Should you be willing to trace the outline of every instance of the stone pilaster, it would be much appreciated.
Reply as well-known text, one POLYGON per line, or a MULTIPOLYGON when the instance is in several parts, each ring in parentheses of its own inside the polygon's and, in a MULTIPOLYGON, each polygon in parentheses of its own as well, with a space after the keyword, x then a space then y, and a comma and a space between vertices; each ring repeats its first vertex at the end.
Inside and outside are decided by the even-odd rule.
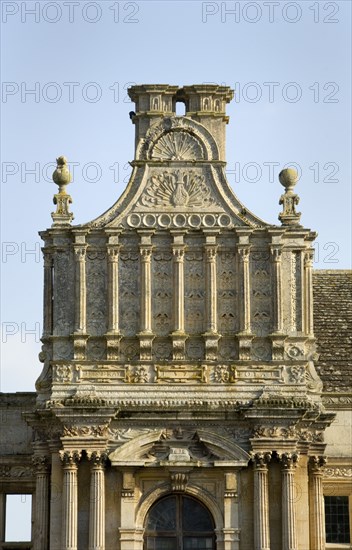
POLYGON ((239 346, 239 360, 249 360, 251 355, 251 344, 254 336, 251 332, 251 322, 250 309, 251 305, 250 300, 250 281, 249 270, 250 248, 250 244, 238 244, 239 265, 240 269, 239 270, 240 290, 239 294, 240 298, 239 305, 240 303, 240 331, 237 335, 239 346))
POLYGON ((89 533, 89 550, 105 550, 105 474, 104 469, 107 456, 105 453, 94 452, 89 455, 91 462, 90 499, 89 533))
POLYGON ((77 550, 77 531, 78 526, 77 522, 78 510, 78 494, 77 487, 78 465, 80 457, 80 452, 76 451, 60 451, 60 457, 63 463, 63 489, 62 502, 63 506, 62 511, 62 550, 77 550))
POLYGON ((34 550, 47 550, 48 546, 49 520, 49 493, 50 471, 49 458, 44 455, 35 455, 32 460, 35 469, 36 477, 35 508, 35 525, 34 550))
POLYGON ((53 324, 53 265, 52 250, 43 249, 44 261, 44 284, 43 307, 43 338, 50 336, 52 334, 53 324))
POLYGON ((282 246, 276 245, 272 245, 271 248, 272 273, 273 275, 274 297, 274 332, 281 333, 283 329, 282 299, 282 246))
POLYGON ((268 479, 268 464, 271 459, 271 452, 260 452, 253 454, 252 459, 254 467, 254 550, 270 550, 269 510, 268 479))
POLYGON ((107 359, 118 359, 119 353, 119 345, 121 337, 119 330, 119 293, 118 288, 119 282, 118 273, 119 245, 115 244, 108 244, 107 248, 108 256, 107 255, 108 263, 108 331, 106 336, 107 344, 107 359))
POLYGON ((149 230, 145 232, 140 232, 141 236, 140 250, 141 266, 141 297, 140 308, 141 312, 140 321, 140 331, 138 335, 140 342, 140 360, 152 360, 152 343, 155 337, 152 331, 152 300, 151 271, 152 249, 151 238, 152 234, 149 230))
POLYGON ((313 336, 313 289, 312 274, 314 255, 314 249, 310 249, 305 252, 304 257, 304 317, 305 321, 304 325, 304 329, 307 336, 313 336))
POLYGON ((81 236, 76 236, 76 241, 74 245, 75 261, 75 328, 73 336, 74 344, 74 359, 84 359, 86 354, 86 345, 88 337, 86 333, 86 251, 87 245, 85 242, 85 237, 80 235, 81 236))
POLYGON ((174 298, 174 329, 172 333, 173 351, 173 359, 176 360, 185 358, 185 342, 188 336, 185 334, 184 315, 184 261, 185 247, 182 234, 174 234, 174 242, 172 246, 173 260, 174 298))
POLYGON ((310 546, 316 550, 325 550, 326 546, 325 521, 325 515, 323 491, 323 473, 326 462, 326 458, 321 456, 312 456, 309 460, 309 488, 310 514, 310 546))
POLYGON ((295 504, 295 469, 299 456, 297 453, 282 453, 279 457, 281 462, 282 470, 282 550, 298 550, 296 521, 295 504))
POLYGON ((238 485, 237 472, 227 472, 224 474, 225 480, 224 503, 224 517, 223 540, 224 538, 223 546, 224 550, 239 550, 239 541, 240 543, 239 535, 240 531, 239 526, 239 517, 238 494, 237 489, 238 485))
POLYGON ((211 360, 217 360, 218 341, 220 337, 217 331, 218 314, 217 307, 217 247, 214 236, 207 236, 205 247, 206 269, 206 332, 204 333, 205 343, 205 351, 206 359, 211 360))

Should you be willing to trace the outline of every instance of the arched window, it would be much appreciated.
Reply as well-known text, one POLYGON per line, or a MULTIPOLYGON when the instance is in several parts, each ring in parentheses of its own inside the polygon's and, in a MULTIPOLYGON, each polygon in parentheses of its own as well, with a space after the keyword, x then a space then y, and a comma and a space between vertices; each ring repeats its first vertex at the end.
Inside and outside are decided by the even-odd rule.
POLYGON ((182 101, 177 101, 175 107, 175 112, 176 116, 185 116, 186 114, 186 106, 184 102, 182 101))
POLYGON ((215 550, 215 539, 213 518, 205 506, 193 498, 179 494, 175 494, 158 500, 151 508, 146 518, 144 540, 144 550, 215 550))

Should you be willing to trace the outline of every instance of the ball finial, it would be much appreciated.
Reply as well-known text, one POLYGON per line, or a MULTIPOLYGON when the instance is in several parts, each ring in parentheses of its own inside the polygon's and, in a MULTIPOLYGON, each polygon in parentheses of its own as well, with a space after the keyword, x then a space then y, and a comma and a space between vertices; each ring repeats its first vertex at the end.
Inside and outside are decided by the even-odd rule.
POLYGON ((279 174, 279 180, 282 186, 285 187, 286 191, 288 191, 293 190, 293 189, 296 184, 298 180, 298 173, 296 169, 292 168, 287 168, 282 170, 279 174))
POLYGON ((52 176, 53 181, 59 186, 59 192, 64 194, 66 185, 70 183, 71 179, 71 175, 68 168, 67 164, 67 160, 65 156, 59 156, 56 160, 57 166, 52 176))

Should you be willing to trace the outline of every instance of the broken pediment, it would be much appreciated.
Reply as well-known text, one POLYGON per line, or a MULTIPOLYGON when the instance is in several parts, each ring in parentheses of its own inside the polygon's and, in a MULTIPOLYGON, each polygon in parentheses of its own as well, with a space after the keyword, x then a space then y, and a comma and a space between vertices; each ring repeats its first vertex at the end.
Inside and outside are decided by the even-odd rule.
POLYGON ((154 431, 137 437, 125 443, 110 454, 109 458, 113 466, 166 466, 170 465, 205 466, 246 466, 250 456, 237 445, 214 433, 203 430, 196 431, 176 429, 178 430, 163 430, 158 433, 154 431))

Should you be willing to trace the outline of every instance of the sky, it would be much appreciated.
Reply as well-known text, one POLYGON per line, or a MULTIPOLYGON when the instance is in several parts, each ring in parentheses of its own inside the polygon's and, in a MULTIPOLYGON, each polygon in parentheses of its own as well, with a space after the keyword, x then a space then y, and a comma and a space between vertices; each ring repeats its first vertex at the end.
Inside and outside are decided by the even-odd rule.
POLYGON ((301 224, 318 232, 315 265, 318 269, 347 269, 351 267, 350 214, 351 203, 350 164, 350 71, 351 3, 347 1, 187 1, 119 1, 81 2, 77 1, 50 2, 1 2, 2 57, 1 146, 1 392, 32 391, 43 366, 38 359, 42 326, 42 302, 43 270, 38 232, 50 227, 55 186, 51 179, 57 156, 66 155, 74 175, 68 190, 73 200, 72 209, 77 225, 93 219, 113 204, 126 186, 134 153, 134 129, 128 114, 134 108, 125 92, 134 83, 165 83, 177 85, 211 83, 227 85, 235 90, 235 98, 228 106, 230 122, 227 128, 227 174, 230 185, 246 207, 270 223, 278 223, 279 198, 283 190, 276 177, 284 166, 295 166, 301 176, 295 191, 300 197, 301 224))

